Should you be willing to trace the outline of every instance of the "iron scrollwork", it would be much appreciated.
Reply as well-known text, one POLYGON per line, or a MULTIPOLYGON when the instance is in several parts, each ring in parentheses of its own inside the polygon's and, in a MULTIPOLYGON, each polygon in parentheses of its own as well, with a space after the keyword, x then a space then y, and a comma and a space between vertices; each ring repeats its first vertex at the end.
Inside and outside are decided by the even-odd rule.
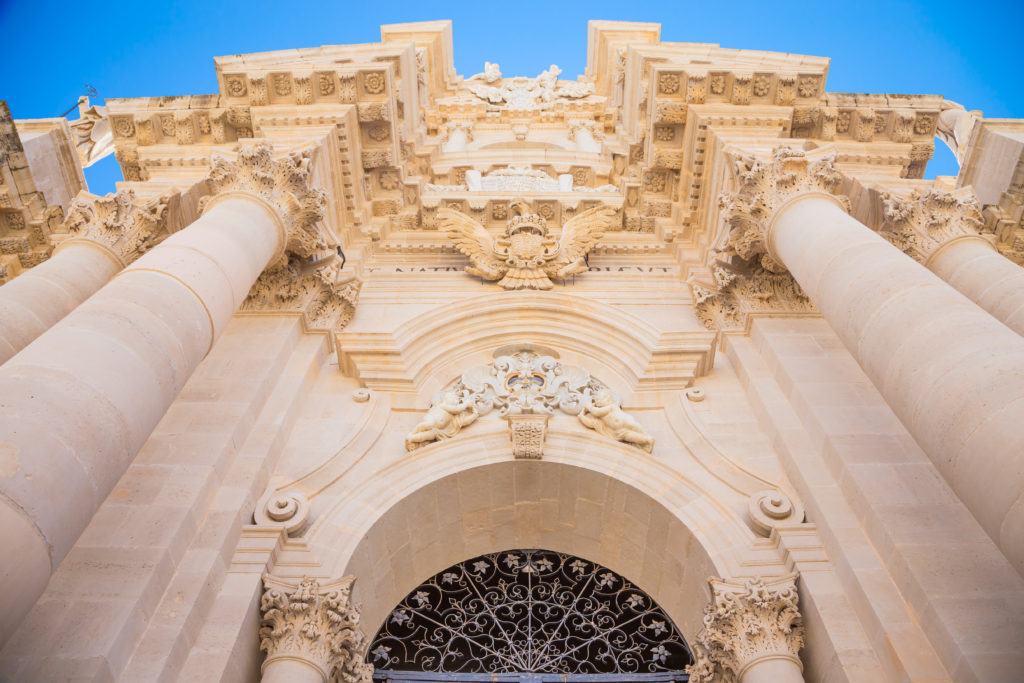
POLYGON ((366 658, 379 670, 395 670, 462 673, 500 673, 523 672, 574 674, 630 674, 681 671, 693 661, 688 646, 668 616, 647 594, 616 573, 581 558, 545 550, 513 550, 473 558, 441 572, 416 588, 391 612, 370 647, 366 658))

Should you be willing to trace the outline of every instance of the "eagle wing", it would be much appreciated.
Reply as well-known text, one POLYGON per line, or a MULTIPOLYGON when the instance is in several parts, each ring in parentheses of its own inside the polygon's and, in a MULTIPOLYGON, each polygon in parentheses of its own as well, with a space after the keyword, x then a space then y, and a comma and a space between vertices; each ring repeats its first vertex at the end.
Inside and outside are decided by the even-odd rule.
POLYGON ((556 257, 544 267, 549 277, 565 278, 586 271, 588 266, 584 263, 585 257, 612 225, 616 210, 611 207, 603 206, 590 209, 572 218, 563 225, 559 251, 556 257))
POLYGON ((446 232, 458 250, 469 258, 472 264, 465 269, 467 273, 489 280, 496 280, 504 276, 507 270, 507 265, 496 257, 493 247, 493 238, 482 225, 466 214, 452 209, 441 209, 438 213, 439 227, 446 232))

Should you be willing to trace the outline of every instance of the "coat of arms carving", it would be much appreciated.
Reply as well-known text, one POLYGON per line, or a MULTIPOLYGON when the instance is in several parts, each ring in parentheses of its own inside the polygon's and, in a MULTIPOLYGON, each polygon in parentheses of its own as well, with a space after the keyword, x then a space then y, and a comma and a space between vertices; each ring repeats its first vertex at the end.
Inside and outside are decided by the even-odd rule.
POLYGON ((609 207, 597 207, 583 212, 563 224, 560 241, 551 235, 545 219, 537 214, 531 213, 525 200, 518 199, 512 202, 513 217, 508 222, 503 235, 493 238, 483 225, 467 215, 453 209, 444 209, 438 212, 439 225, 455 243, 456 248, 471 259, 472 264, 465 271, 486 280, 499 280, 498 284, 507 289, 551 289, 553 285, 551 278, 563 279, 589 270, 584 259, 612 224, 616 209, 609 207))

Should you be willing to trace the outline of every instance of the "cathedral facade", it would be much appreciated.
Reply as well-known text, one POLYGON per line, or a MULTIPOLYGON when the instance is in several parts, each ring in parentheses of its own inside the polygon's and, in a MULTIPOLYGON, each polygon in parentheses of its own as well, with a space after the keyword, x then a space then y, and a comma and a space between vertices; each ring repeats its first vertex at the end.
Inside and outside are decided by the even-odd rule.
POLYGON ((0 679, 14 681, 191 681, 349 683, 376 681, 736 681, 1020 681, 1024 659, 1024 122, 986 118, 940 96, 828 92, 828 58, 661 42, 659 24, 590 21, 585 74, 569 81, 555 64, 536 76, 509 75, 490 62, 475 76, 455 73, 450 22, 383 25, 379 43, 217 57, 217 94, 82 102, 78 119, 17 120, 0 110, 0 537, 3 541, 0 679), (115 153, 125 180, 106 198, 88 193, 81 167, 115 153), (937 138, 958 156, 959 176, 922 179, 937 138))

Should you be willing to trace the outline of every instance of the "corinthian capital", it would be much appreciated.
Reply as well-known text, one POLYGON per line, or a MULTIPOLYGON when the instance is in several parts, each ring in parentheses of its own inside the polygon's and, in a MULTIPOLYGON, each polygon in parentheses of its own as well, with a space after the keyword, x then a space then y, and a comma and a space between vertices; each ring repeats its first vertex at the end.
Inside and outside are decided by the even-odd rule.
POLYGON ((287 233, 286 250, 301 257, 308 257, 326 246, 325 238, 318 224, 323 220, 327 197, 323 190, 310 186, 311 156, 310 151, 298 152, 274 160, 269 145, 243 146, 234 160, 215 155, 211 160, 211 169, 206 180, 211 196, 206 199, 214 201, 221 195, 234 192, 250 194, 262 199, 275 209, 287 233))
POLYGON ((320 670, 325 680, 347 683, 370 683, 372 675, 372 665, 364 663, 366 641, 359 628, 360 610, 350 602, 351 589, 355 579, 350 576, 322 585, 313 579, 303 578, 299 585, 265 574, 261 608, 260 647, 267 655, 263 668, 276 659, 298 659, 320 670))
POLYGON ((749 264, 760 261, 760 265, 772 272, 784 272, 784 267, 770 253, 768 233, 774 213, 786 202, 800 195, 810 193, 831 195, 847 207, 846 197, 836 196, 842 182, 842 176, 835 166, 833 157, 829 156, 813 160, 806 157, 803 151, 780 147, 774 149, 771 158, 766 160, 747 155, 733 156, 733 173, 737 188, 732 194, 721 195, 720 205, 729 228, 725 252, 737 255, 749 264))
POLYGON ((166 219, 169 196, 162 196, 143 202, 138 201, 133 190, 127 189, 101 197, 82 191, 73 201, 64 223, 65 231, 76 240, 89 240, 99 245, 120 260, 123 266, 130 264, 167 236, 166 219))
POLYGON ((885 193, 881 197, 884 221, 878 232, 893 244, 916 260, 924 264, 944 245, 961 238, 981 238, 984 223, 978 202, 971 188, 962 188, 952 192, 929 190, 923 193, 914 191, 909 198, 885 193))
POLYGON ((713 578, 709 579, 713 594, 712 604, 705 608, 704 625, 694 644, 695 664, 688 668, 691 683, 702 683, 714 681, 739 681, 751 666, 764 659, 788 659, 802 669, 798 654, 804 643, 802 620, 798 607, 798 597, 795 574, 766 581, 758 579, 741 583, 713 578))

